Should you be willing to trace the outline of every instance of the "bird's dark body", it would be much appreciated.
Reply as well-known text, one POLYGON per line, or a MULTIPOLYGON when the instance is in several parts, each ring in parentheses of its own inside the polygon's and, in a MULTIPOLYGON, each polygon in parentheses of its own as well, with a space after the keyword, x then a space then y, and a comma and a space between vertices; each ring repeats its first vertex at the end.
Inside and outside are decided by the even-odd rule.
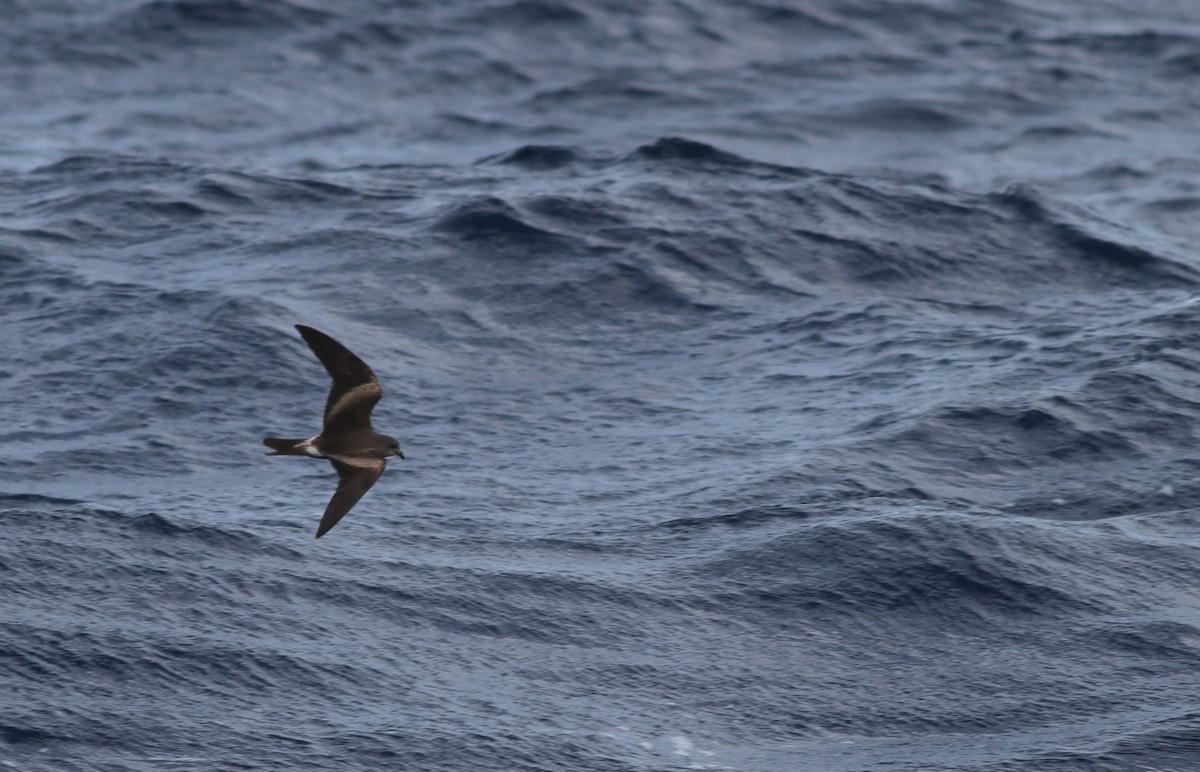
POLYGON ((382 454, 394 439, 370 430, 359 430, 328 437, 323 434, 311 439, 294 439, 264 438, 264 444, 273 449, 268 455, 299 455, 327 459, 345 455, 382 454))
POLYGON ((264 438, 263 443, 273 450, 267 455, 297 455, 330 460, 339 474, 339 485, 327 507, 317 531, 318 539, 336 524, 380 477, 390 456, 404 457, 397 440, 374 431, 371 422, 371 412, 382 396, 382 390, 374 373, 361 359, 331 337, 310 327, 296 325, 297 329, 331 376, 332 384, 326 403, 322 433, 310 439, 264 438))

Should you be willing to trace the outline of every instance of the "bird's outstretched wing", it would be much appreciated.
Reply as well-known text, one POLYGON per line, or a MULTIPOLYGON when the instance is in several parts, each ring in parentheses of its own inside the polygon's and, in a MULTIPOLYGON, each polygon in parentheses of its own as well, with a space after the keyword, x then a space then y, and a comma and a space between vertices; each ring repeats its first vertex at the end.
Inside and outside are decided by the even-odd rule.
POLYGON ((354 457, 354 463, 338 460, 330 459, 339 476, 339 484, 325 511, 315 537, 319 538, 337 524, 375 483, 384 471, 386 464, 384 459, 369 457, 354 457))
POLYGON ((328 372, 333 381, 324 411, 324 428, 327 433, 371 428, 371 412, 382 396, 382 389, 372 370, 356 355, 331 337, 313 328, 302 325, 295 325, 298 331, 328 372))

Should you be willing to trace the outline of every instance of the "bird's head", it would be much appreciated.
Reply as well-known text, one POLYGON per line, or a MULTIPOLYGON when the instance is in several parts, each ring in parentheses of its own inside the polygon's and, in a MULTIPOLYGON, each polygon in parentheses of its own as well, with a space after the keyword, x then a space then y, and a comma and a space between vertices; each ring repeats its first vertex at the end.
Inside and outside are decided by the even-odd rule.
POLYGON ((384 457, 394 456, 398 456, 401 460, 405 460, 405 456, 401 450, 398 440, 388 437, 386 440, 387 444, 384 450, 384 457))

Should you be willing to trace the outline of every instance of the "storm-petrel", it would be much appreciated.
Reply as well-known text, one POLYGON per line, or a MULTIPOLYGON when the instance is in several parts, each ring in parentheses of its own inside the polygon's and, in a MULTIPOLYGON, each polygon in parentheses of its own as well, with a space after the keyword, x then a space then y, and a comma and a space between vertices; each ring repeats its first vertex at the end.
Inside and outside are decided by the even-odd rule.
POLYGON ((361 359, 331 337, 311 327, 295 325, 298 331, 328 372, 333 382, 325 407, 322 433, 307 440, 265 437, 264 444, 273 450, 266 455, 299 455, 330 460, 339 475, 339 484, 324 513, 316 534, 318 539, 337 524, 382 475, 389 455, 405 458, 396 439, 374 432, 370 418, 372 410, 382 397, 382 389, 374 373, 361 359))

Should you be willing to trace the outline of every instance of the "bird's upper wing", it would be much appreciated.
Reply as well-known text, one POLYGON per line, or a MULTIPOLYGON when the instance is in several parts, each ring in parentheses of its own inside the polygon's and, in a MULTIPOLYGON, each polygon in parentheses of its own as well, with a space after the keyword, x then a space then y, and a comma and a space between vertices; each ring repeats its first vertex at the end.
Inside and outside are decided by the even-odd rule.
POLYGON ((339 474, 339 484, 325 511, 315 537, 319 538, 337 524, 375 483, 384 471, 387 463, 384 459, 363 456, 353 458, 351 464, 346 460, 329 459, 339 474))
POLYGON ((324 412, 324 428, 337 431, 371 427, 371 412, 382 396, 382 389, 372 370, 358 357, 331 337, 313 328, 302 325, 295 325, 298 331, 328 372, 333 381, 324 412))

